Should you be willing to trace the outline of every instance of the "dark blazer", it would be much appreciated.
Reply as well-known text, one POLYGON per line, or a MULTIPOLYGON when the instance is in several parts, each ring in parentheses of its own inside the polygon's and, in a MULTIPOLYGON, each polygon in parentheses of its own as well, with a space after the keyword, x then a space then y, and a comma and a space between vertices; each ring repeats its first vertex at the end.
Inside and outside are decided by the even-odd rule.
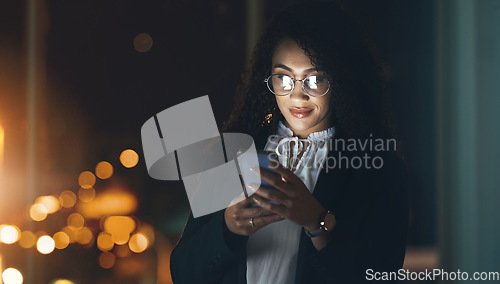
MULTIPOLYGON (((296 271, 296 283, 358 283, 366 281, 366 270, 371 268, 375 272, 395 272, 402 267, 404 260, 408 225, 408 198, 406 169, 403 162, 393 153, 383 153, 383 167, 379 169, 325 168, 321 172, 313 194, 324 207, 333 211, 337 220, 336 228, 329 234, 328 245, 318 252, 305 234, 301 233, 296 271)), ((246 244, 248 237, 237 235, 227 229, 224 219, 224 209, 218 212, 194 219, 190 214, 181 238, 171 255, 171 272, 174 283, 246 283, 246 244)))

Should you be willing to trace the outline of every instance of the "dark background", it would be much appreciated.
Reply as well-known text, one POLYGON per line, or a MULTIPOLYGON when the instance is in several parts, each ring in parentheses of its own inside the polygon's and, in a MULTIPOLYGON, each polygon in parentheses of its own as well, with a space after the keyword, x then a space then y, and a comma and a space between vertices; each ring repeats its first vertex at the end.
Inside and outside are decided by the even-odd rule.
MULTIPOLYGON (((59 193, 83 170, 90 169, 100 160, 116 161, 122 150, 132 148, 140 154, 139 166, 131 169, 115 166, 116 176, 137 194, 140 204, 137 217, 155 226, 171 244, 176 244, 190 208, 181 182, 156 181, 148 176, 142 157, 140 130, 143 123, 156 113, 184 101, 204 95, 209 95, 219 128, 230 112, 236 88, 248 63, 247 49, 250 43, 247 37, 248 3, 244 1, 160 0, 55 1, 39 1, 39 79, 37 105, 37 152, 40 180, 37 195, 59 193), (153 43, 149 52, 139 52, 134 47, 134 38, 142 32, 151 36, 153 43)), ((388 90, 410 179, 411 215, 408 245, 411 251, 407 257, 421 264, 416 269, 436 266, 437 256, 439 215, 437 135, 446 125, 437 127, 440 102, 438 94, 442 59, 437 56, 443 52, 442 34, 453 30, 453 24, 447 23, 455 16, 447 14, 447 7, 455 7, 450 1, 411 0, 338 0, 359 23, 360 28, 374 45, 388 82, 388 90)), ((27 128, 27 34, 26 1, 4 0, 0 4, 0 122, 6 132, 5 156, 5 175, 25 171, 27 128)), ((91 274, 71 273, 51 264, 64 263, 64 259, 85 259, 90 262, 96 262, 97 249, 89 251, 72 248, 39 259, 38 269, 47 270, 36 283, 44 283, 63 274, 86 283, 97 283, 103 274, 113 281, 120 278, 111 270, 103 270, 96 265, 89 264, 85 267, 97 273, 91 274)), ((9 190, 16 193, 9 197, 4 187, 1 197, 0 222, 10 222, 14 206, 24 206, 26 201, 22 174, 9 190)), ((290 1, 258 1, 260 8, 257 30, 261 29, 274 11, 290 1)), ((22 267, 25 263, 14 256, 12 261, 22 267)), ((471 1, 477 9, 491 9, 471 1)), ((126 283, 136 283, 138 277, 126 283)))

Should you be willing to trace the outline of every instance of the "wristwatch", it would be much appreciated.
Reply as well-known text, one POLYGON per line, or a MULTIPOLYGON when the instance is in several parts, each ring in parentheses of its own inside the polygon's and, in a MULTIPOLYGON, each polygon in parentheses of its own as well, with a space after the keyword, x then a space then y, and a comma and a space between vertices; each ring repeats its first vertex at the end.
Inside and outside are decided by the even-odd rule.
POLYGON ((336 219, 332 212, 328 210, 319 215, 318 221, 319 225, 319 228, 315 230, 309 231, 308 230, 304 228, 305 234, 310 238, 319 236, 331 231, 335 227, 336 223, 336 219))

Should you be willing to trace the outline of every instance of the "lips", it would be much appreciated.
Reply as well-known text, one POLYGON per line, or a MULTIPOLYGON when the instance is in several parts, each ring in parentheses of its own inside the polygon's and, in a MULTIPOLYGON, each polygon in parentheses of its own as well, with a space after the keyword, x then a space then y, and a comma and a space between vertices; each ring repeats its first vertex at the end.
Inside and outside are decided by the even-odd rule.
POLYGON ((307 108, 291 108, 289 109, 292 115, 297 118, 301 119, 306 117, 311 113, 313 109, 307 108))

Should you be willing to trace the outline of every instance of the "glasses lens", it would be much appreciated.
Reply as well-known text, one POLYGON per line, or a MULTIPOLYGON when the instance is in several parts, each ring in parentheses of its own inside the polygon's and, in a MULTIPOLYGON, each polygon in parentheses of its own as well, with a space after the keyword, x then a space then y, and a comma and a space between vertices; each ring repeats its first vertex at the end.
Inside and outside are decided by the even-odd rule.
POLYGON ((294 86, 294 82, 292 78, 286 75, 278 74, 274 75, 272 75, 267 82, 269 88, 275 95, 282 96, 287 95, 292 91, 294 86))
POLYGON ((309 95, 317 97, 318 96, 322 96, 328 92, 329 88, 329 82, 326 76, 320 75, 312 75, 314 76, 309 76, 304 82, 304 88, 305 90, 309 95))

